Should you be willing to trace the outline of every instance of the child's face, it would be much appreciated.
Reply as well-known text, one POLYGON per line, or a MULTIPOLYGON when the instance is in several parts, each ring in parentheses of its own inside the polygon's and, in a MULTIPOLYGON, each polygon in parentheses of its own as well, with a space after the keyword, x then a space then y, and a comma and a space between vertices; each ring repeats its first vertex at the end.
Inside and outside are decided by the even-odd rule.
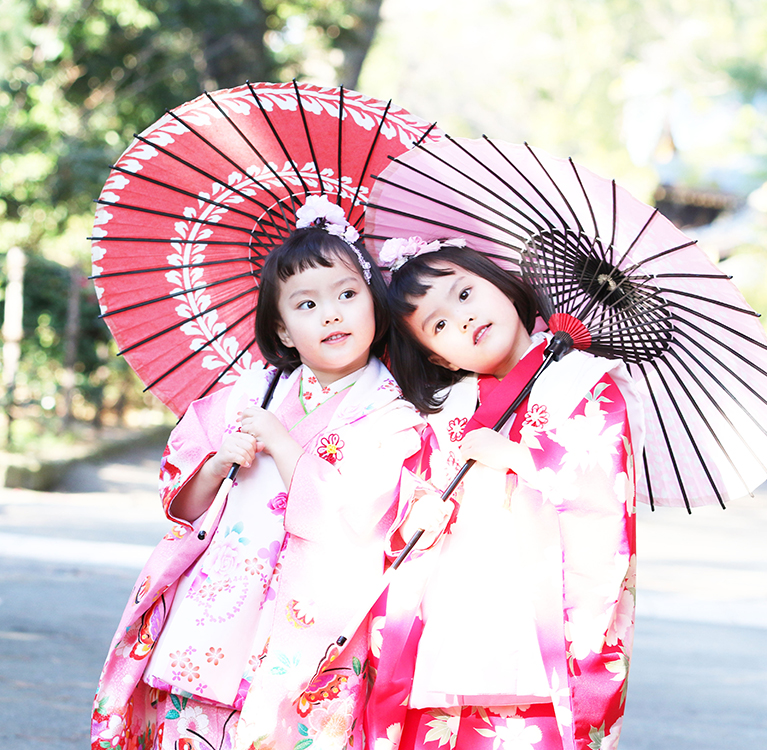
POLYGON ((416 339, 432 353, 431 362, 453 370, 461 369, 502 378, 512 369, 530 345, 530 338, 511 300, 491 282, 447 261, 438 266, 453 271, 452 275, 427 279, 431 287, 423 297, 410 299, 418 307, 407 319, 408 325, 416 339))
POLYGON ((302 362, 310 368, 324 387, 366 365, 375 333, 375 319, 373 298, 367 285, 357 270, 336 258, 331 267, 310 267, 281 283, 278 306, 281 323, 278 333, 283 344, 297 349, 302 362))

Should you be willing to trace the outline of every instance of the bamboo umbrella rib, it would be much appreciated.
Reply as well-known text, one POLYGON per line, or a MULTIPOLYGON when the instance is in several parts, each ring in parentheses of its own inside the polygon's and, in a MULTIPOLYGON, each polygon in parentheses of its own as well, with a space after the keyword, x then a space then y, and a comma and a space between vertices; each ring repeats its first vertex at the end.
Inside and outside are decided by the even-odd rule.
MULTIPOLYGON (((320 187, 320 193, 325 194, 325 189, 322 177, 322 171, 318 162, 312 140, 309 131, 306 115, 297 82, 294 78, 293 82, 297 101, 304 129, 306 139, 315 168, 320 187)), ((340 172, 339 174, 339 182, 340 180, 340 172)), ((340 181, 339 188, 340 190, 340 181)))
MULTIPOLYGON (((176 214, 160 210, 156 208, 149 208, 126 203, 109 201, 100 198, 93 201, 98 204, 125 209, 147 214, 169 218, 178 221, 182 221, 211 226, 224 229, 228 229, 253 236, 252 230, 241 227, 235 225, 222 223, 194 217, 187 217, 181 214, 176 214)), ((100 238, 102 241, 109 238, 100 238)))
MULTIPOLYGON (((260 152, 248 137, 219 104, 206 90, 205 95, 216 108, 251 151, 273 175, 287 193, 293 192, 290 187, 272 165, 260 152)), ((280 206, 283 220, 288 224, 288 219, 284 213, 283 206, 278 196, 266 186, 253 178, 250 174, 201 134, 195 130, 180 118, 175 112, 171 111, 170 114, 189 129, 218 154, 227 161, 248 176, 258 188, 263 190, 274 199, 274 204, 280 206)), ((266 116, 249 82, 246 82, 261 111, 266 116)), ((263 210, 271 212, 268 206, 263 210)))
MULTIPOLYGON (((486 239, 485 235, 462 227, 458 227, 452 224, 435 220, 430 220, 429 224, 448 230, 462 236, 468 235, 481 239, 486 239)), ((379 206, 368 202, 365 207, 372 207, 393 215, 411 219, 418 219, 419 215, 402 210, 379 206)), ((498 239, 492 241, 496 244, 507 247, 512 250, 519 252, 519 248, 512 244, 498 239)), ((371 235, 365 235, 365 237, 371 237, 371 235)))
MULTIPOLYGON (((344 86, 339 87, 339 106, 338 127, 337 150, 337 168, 338 188, 336 196, 336 205, 341 206, 341 180, 343 173, 342 153, 343 135, 343 120, 345 115, 344 110, 344 86)), ((350 209, 350 214, 353 207, 353 203, 350 209)))
POLYGON ((645 276, 637 275, 632 275, 632 279, 641 279, 649 281, 653 279, 708 279, 730 281, 732 277, 724 274, 718 273, 705 274, 697 273, 677 273, 663 273, 645 276))
MULTIPOLYGON (((194 163, 140 135, 135 135, 135 138, 162 153, 174 161, 201 175, 213 183, 223 184, 221 179, 194 163)), ((246 178, 250 180, 256 187, 278 200, 276 194, 249 174, 246 169, 224 154, 206 138, 184 122, 179 116, 169 112, 195 136, 213 150, 218 153, 246 178)), ((227 188, 249 202, 258 206, 261 212, 266 212, 269 208, 257 199, 235 186, 227 185, 227 188)), ((141 172, 132 172, 119 167, 113 167, 128 175, 142 177, 141 172)), ((184 193, 184 189, 161 183, 165 187, 175 192, 184 193)), ((191 194, 193 198, 198 198, 200 194, 191 194)), ((248 215, 250 219, 255 217, 248 215)))
MULTIPOLYGON (((542 212, 518 191, 496 173, 488 169, 486 165, 465 149, 452 138, 445 136, 449 143, 464 153, 486 171, 489 176, 498 182, 532 210, 544 224, 539 223, 521 211, 517 204, 504 197, 502 192, 485 184, 461 171, 457 166, 428 149, 421 148, 422 152, 460 175, 469 182, 475 185, 482 191, 489 194, 494 198, 500 201, 511 211, 526 218, 539 232, 544 231, 544 225, 553 231, 556 227, 552 223, 546 214, 542 212)), ((443 187, 459 194, 467 200, 481 206, 486 207, 485 203, 475 196, 459 191, 451 185, 414 167, 410 164, 399 159, 393 159, 399 164, 429 179, 443 187)), ((526 227, 513 220, 507 213, 494 209, 489 209, 518 226, 526 227)), ((564 227, 564 221, 553 206, 546 202, 564 227)), ((479 217, 473 217, 480 221, 479 217)))
MULTIPOLYGON (((248 80, 247 85, 263 116, 270 129, 282 151, 287 161, 291 166, 302 186, 305 194, 309 194, 310 190, 303 177, 300 171, 286 147, 282 139, 270 118, 259 97, 254 90, 250 82, 248 80)), ((293 191, 289 187, 285 186, 293 203, 291 207, 295 214, 295 196, 293 191)))
MULTIPOLYGON (((551 185, 558 194, 567 208, 580 232, 584 234, 584 229, 576 212, 560 187, 540 160, 540 159, 526 141, 523 145, 539 166, 551 185)), ((544 199, 554 213, 559 217, 562 222, 563 226, 567 226, 567 222, 555 208, 551 203, 526 175, 525 175, 494 144, 492 144, 508 164, 513 167, 522 178, 526 182, 544 199)))
MULTIPOLYGON (((747 494, 754 495, 748 489, 748 485, 728 451, 724 446, 700 406, 697 400, 693 398, 687 386, 677 371, 667 361, 663 360, 694 408, 703 424, 742 483, 747 494)), ((715 487, 715 482, 709 471, 705 461, 698 448, 697 443, 686 421, 682 420, 684 426, 690 440, 693 444, 696 454, 711 484, 715 487)), ((682 366, 699 387, 702 387, 700 381, 678 355, 672 349, 670 353, 682 366)), ((728 417, 717 403, 713 401, 709 394, 709 400, 713 403, 717 410, 738 436, 742 438, 728 417)), ((759 464, 763 466, 762 461, 758 460, 759 464)))
MULTIPOLYGON (((549 199, 498 147, 488 136, 483 136, 484 141, 490 145, 499 155, 526 183, 557 218, 563 228, 567 228, 567 222, 549 199)), ((548 216, 531 203, 503 178, 495 173, 487 166, 477 158, 470 154, 469 155, 489 173, 498 179, 505 187, 516 195, 538 215, 551 229, 555 229, 548 216)), ((558 191, 569 211, 573 216, 580 231, 582 231, 582 227, 569 202, 565 199, 560 190, 558 191)), ((524 145, 540 166, 540 161, 526 142, 524 145)), ((512 206, 517 212, 522 213, 518 208, 512 206)), ((551 179, 550 175, 544 169, 544 173, 551 179)), ((452 138, 451 142, 456 143, 452 138)), ((461 145, 462 150, 466 151, 461 145)))
POLYGON ((206 341, 203 345, 181 360, 180 360, 150 383, 146 385, 145 391, 151 389, 165 378, 180 368, 200 353, 206 350, 211 344, 222 336, 228 333, 253 313, 248 311, 236 320, 224 326, 220 332, 206 341))
POLYGON ((142 339, 131 344, 118 352, 118 355, 124 355, 173 331, 190 322, 222 308, 249 294, 253 294, 256 288, 245 290, 234 296, 230 297, 219 303, 186 318, 181 318, 169 326, 142 339))
MULTIPOLYGON (((459 173, 467 180, 505 205, 508 210, 524 217, 533 225, 538 232, 543 232, 547 227, 551 232, 556 229, 547 216, 538 209, 520 193, 496 174, 489 170, 471 154, 467 152, 469 156, 487 171, 489 175, 497 180, 535 213, 544 224, 539 223, 531 217, 523 213, 516 204, 507 199, 501 192, 460 171, 455 165, 431 151, 423 148, 424 152, 447 167, 459 173)), ((488 206, 476 196, 460 191, 439 179, 422 172, 408 163, 398 162, 404 166, 431 179, 437 184, 459 194, 468 201, 486 208, 503 217, 513 224, 522 228, 529 232, 527 226, 512 218, 510 214, 488 206)), ((474 218, 481 222, 486 221, 474 215, 474 218)), ((455 145, 455 142, 447 136, 448 140, 455 145)))
MULTIPOLYGON (((671 462, 678 486, 688 513, 691 513, 691 508, 688 496, 674 452, 672 448, 666 424, 661 410, 658 404, 655 393, 650 380, 645 369, 643 361, 637 364, 644 376, 657 420, 662 432, 663 440, 671 462)), ((658 369, 656 361, 650 359, 649 363, 656 372, 668 395, 670 395, 670 391, 668 386, 658 369)), ((718 494, 718 490, 714 488, 714 492, 718 494)), ((648 477, 650 476, 648 467, 648 477)))
MULTIPOLYGON (((758 373, 767 378, 767 372, 756 364, 740 351, 727 344, 720 338, 694 324, 689 320, 682 318, 678 318, 677 321, 684 324, 706 338, 712 343, 716 344, 723 349, 749 366, 758 373)), ((737 336, 738 332, 733 329, 718 323, 712 319, 706 317, 706 320, 716 324, 721 328, 737 336)), ((747 337, 743 337, 743 340, 765 349, 763 342, 756 341, 747 337)), ((685 334, 688 339, 695 341, 687 334, 685 334)), ((684 333, 680 328, 679 332, 684 333)))
MULTIPOLYGON (((432 204, 441 206, 474 220, 478 223, 498 230, 513 237, 522 243, 526 242, 526 237, 516 234, 506 227, 492 222, 488 219, 481 218, 472 212, 413 189, 396 184, 385 178, 375 176, 375 178, 385 184, 393 185, 403 192, 424 199, 432 204)), ((472 200, 475 204, 479 205, 527 232, 527 227, 511 219, 508 215, 477 200, 472 200)), ((368 202, 366 206, 372 207, 388 213, 400 213, 393 209, 368 202)), ((492 241, 498 241, 493 238, 474 232, 474 236, 492 241)), ((448 188, 462 197, 469 197, 464 193, 454 188, 448 188)), ((447 188, 439 180, 434 181, 447 188)), ((435 223, 430 218, 429 223, 435 223)), ((469 230, 463 229, 464 234, 469 230)), ((414 219, 418 216, 413 214, 414 219)))
MULTIPOLYGON (((572 158, 568 158, 568 162, 572 169, 587 205, 591 218, 594 229, 594 233, 596 237, 599 237, 599 228, 591 201, 582 181, 581 176, 572 158)), ((613 237, 615 232, 615 223, 613 223, 612 229, 613 237)), ((615 213, 613 215, 615 218, 615 213)))
POLYGON ((621 257, 616 264, 617 267, 623 264, 626 259, 650 226, 652 222, 659 214, 659 210, 654 209, 643 226, 626 249, 621 257))
POLYGON ((648 256, 641 259, 632 265, 626 267, 624 271, 627 274, 632 275, 636 269, 640 268, 645 265, 666 256, 695 245, 697 244, 697 240, 690 240, 688 242, 669 248, 663 250, 653 255, 648 256))
MULTIPOLYGON (((718 377, 714 375, 692 351, 677 340, 677 347, 686 354, 702 369, 705 374, 711 377, 739 408, 766 437, 767 435, 767 428, 758 422, 751 411, 743 405, 740 401, 725 385, 718 377)), ((722 368, 763 403, 767 404, 767 399, 742 379, 738 374, 721 362, 716 361, 722 368)), ((753 454, 752 447, 746 446, 760 465, 767 469, 761 458, 753 454)), ((702 352, 708 353, 703 347, 697 344, 694 339, 686 335, 685 337, 692 343, 697 345, 702 352)), ((719 409, 718 405, 709 392, 705 391, 708 399, 719 409)), ((671 350, 670 354, 680 360, 676 352, 671 350)), ((729 422, 729 418, 723 413, 724 418, 729 422)), ((737 429, 730 423, 736 433, 737 429)), ((702 389, 702 384, 696 380, 702 389)))
MULTIPOLYGON (((278 195, 271 190, 268 186, 255 179, 247 170, 186 122, 177 113, 170 111, 171 115, 189 129, 195 136, 236 169, 251 180, 258 189, 262 190, 272 198, 276 205, 280 206, 283 220, 287 223, 288 219, 284 214, 283 207, 278 195)), ((209 93, 205 91, 205 95, 221 114, 229 125, 240 137, 258 159, 273 175, 286 191, 290 193, 291 189, 275 169, 264 157, 247 136, 209 93)), ((263 210, 269 212, 271 219, 271 212, 268 207, 262 206, 263 210)))
MULTIPOLYGON (((642 461, 644 469, 644 477, 646 482, 649 502, 651 510, 655 511, 654 495, 652 485, 652 480, 648 460, 646 446, 643 446, 642 451, 642 461)), ((690 512, 688 506, 688 513, 690 512)))
POLYGON ((617 226, 617 189, 616 180, 611 180, 611 195, 612 217, 612 232, 609 246, 611 250, 611 261, 612 259, 612 250, 615 245, 617 226))
MULTIPOLYGON (((206 239, 201 242, 193 240, 183 240, 177 237, 173 238, 169 237, 157 237, 117 236, 108 235, 104 236, 90 236, 85 239, 94 242, 119 242, 142 243, 181 244, 197 244, 231 246, 252 247, 252 243, 248 241, 220 240, 206 239)), ((233 259, 234 261, 249 260, 248 256, 233 259)), ((130 273, 133 271, 129 270, 124 272, 114 272, 117 273, 130 273)), ((156 266, 152 268, 143 270, 156 270, 156 266)), ((218 262, 229 262, 228 261, 215 261, 218 262)), ((182 266, 173 266, 176 268, 182 266)))
MULTIPOLYGON (((360 190, 362 186, 363 179, 368 170, 371 159, 379 141, 383 125, 386 120, 393 100, 389 100, 386 105, 384 112, 379 122, 372 142, 367 154, 353 199, 350 206, 358 205, 360 190)), ((364 213, 358 217, 355 223, 355 227, 358 228, 360 223, 363 219, 364 213)), ((423 137, 424 139, 434 126, 433 124, 423 137)))
MULTIPOLYGON (((195 200, 203 202, 232 212, 240 215, 254 222, 258 221, 258 216, 233 205, 226 204, 209 197, 182 188, 151 177, 141 172, 132 172, 118 166, 114 166, 110 167, 114 170, 149 183, 166 189, 174 193, 187 196, 195 200)), ((241 196, 247 195, 239 190, 231 186, 226 187, 241 196)), ((262 204, 256 202, 259 207, 263 208, 262 204)))
POLYGON ((250 272, 245 273, 217 280, 187 289, 178 290, 159 297, 141 301, 125 307, 119 308, 102 313, 99 317, 104 318, 133 310, 153 304, 166 301, 192 293, 201 291, 245 278, 253 278, 254 274, 250 272))
POLYGON ((725 302, 722 300, 692 293, 682 290, 669 287, 664 291, 668 294, 673 294, 701 301, 731 310, 736 312, 758 318, 760 314, 751 309, 725 302))
MULTIPOLYGON (((149 267, 107 272, 89 276, 89 280, 120 277, 135 275, 142 275, 157 272, 157 273, 168 272, 176 270, 202 268, 233 263, 253 262, 253 258, 248 255, 220 260, 215 260, 175 265, 149 267)), ((130 238, 130 241, 135 242, 140 241, 138 238, 130 238)), ((162 242, 169 242, 166 239, 162 242)), ((115 238, 108 238, 111 240, 115 238)))

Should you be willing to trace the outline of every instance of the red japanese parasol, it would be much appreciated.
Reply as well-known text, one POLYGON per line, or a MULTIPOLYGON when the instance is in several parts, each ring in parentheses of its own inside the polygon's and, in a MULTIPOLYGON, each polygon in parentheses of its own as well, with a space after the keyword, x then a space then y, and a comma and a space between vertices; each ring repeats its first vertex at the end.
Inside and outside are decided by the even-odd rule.
POLYGON ((253 333, 260 271, 267 254, 295 228, 295 213, 310 195, 325 195, 344 209, 348 221, 360 231, 364 228, 364 208, 374 173, 382 171, 390 156, 401 154, 416 142, 440 138, 431 125, 396 106, 343 89, 295 83, 257 83, 205 94, 173 110, 138 136, 114 165, 98 200, 92 243, 94 281, 104 318, 123 354, 146 386, 179 416, 191 401, 233 381, 260 358, 253 333))
POLYGON ((503 266, 521 272, 537 292, 540 312, 556 335, 577 348, 626 362, 645 403, 646 441, 638 472, 637 496, 653 505, 684 505, 688 507, 718 503, 750 493, 767 478, 767 338, 760 322, 733 283, 671 222, 621 188, 568 160, 554 158, 532 148, 488 139, 445 139, 397 157, 379 178, 372 191, 366 215, 366 235, 379 252, 385 238, 418 235, 425 240, 459 236, 503 266))

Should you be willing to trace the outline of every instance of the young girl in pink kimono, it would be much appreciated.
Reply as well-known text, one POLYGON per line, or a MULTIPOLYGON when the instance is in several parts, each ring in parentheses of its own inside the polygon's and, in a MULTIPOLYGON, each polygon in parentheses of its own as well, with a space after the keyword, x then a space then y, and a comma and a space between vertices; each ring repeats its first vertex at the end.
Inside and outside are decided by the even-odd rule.
MULTIPOLYGON (((432 434, 423 475, 443 489, 467 459, 477 460, 457 490, 454 522, 432 550, 403 564, 390 586, 386 610, 375 614, 373 647, 378 678, 369 708, 369 742, 378 750, 509 748, 516 750, 614 750, 621 727, 632 638, 635 583, 634 451, 642 439, 641 407, 624 365, 575 351, 548 367, 501 434, 490 430, 541 363, 549 335, 532 333, 537 307, 529 286, 468 248, 410 239, 388 242, 380 256, 393 269, 389 295, 392 318, 391 365, 405 396, 428 416, 432 434)), ((417 501, 401 508, 402 527, 391 537, 393 554, 420 524, 417 501)))
POLYGON ((325 652, 360 605, 359 598, 384 571, 384 537, 395 516, 402 461, 419 450, 421 421, 379 359, 388 325, 383 280, 366 252, 355 243, 356 233, 325 199, 310 199, 299 212, 299 229, 268 257, 261 276, 256 331, 260 351, 274 367, 255 368, 231 386, 193 403, 171 436, 161 466, 161 495, 167 515, 176 524, 156 549, 137 582, 105 664, 95 702, 92 748, 120 749, 224 750, 228 748, 363 748, 361 713, 370 681, 367 623, 358 629, 330 672, 311 680, 325 652), (197 532, 217 489, 234 462, 242 466, 222 512, 204 541, 197 532), (260 406, 270 380, 279 378, 267 410, 260 406))

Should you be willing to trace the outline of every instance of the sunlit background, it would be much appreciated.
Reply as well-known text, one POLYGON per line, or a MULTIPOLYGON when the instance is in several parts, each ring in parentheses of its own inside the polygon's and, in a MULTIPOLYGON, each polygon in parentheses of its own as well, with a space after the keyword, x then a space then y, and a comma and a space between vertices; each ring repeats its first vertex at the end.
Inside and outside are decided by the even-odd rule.
POLYGON ((118 357, 105 327, 96 318, 97 306, 88 277, 92 205, 112 164, 134 135, 174 107, 202 92, 255 80, 303 80, 328 85, 344 85, 399 104, 457 136, 490 136, 516 142, 526 141, 557 156, 569 156, 603 176, 612 178, 686 229, 733 276, 754 308, 767 310, 767 186, 767 15, 760 0, 471 0, 314 0, 193 0, 188 2, 119 0, 0 0, 0 257, 2 261, 3 397, 12 424, 3 423, 0 440, 13 450, 24 450, 65 426, 118 424, 147 418, 146 407, 158 408, 118 357))
MULTIPOLYGON (((259 80, 340 84, 394 102, 454 135, 524 141, 560 157, 569 156, 604 177, 612 178, 683 228, 735 280, 754 309, 767 313, 767 20, 763 0, 71 0, 0 0, 0 318, 3 324, 0 429, 0 468, 43 457, 65 457, 124 431, 171 423, 170 413, 146 392, 117 351, 101 320, 89 272, 93 206, 112 164, 133 138, 170 109, 207 91, 259 80)), ((645 592, 639 608, 652 617, 690 621, 690 634, 717 624, 762 627, 767 621, 762 499, 728 514, 705 508, 692 528, 684 514, 662 524, 639 513, 645 592)), ((639 641, 632 685, 658 697, 656 704, 629 702, 627 748, 703 747, 720 710, 724 686, 731 688, 730 722, 743 710, 743 695, 757 695, 756 672, 724 670, 715 685, 708 672, 691 679, 721 641, 678 648, 686 633, 674 628, 650 648, 639 641), (682 693, 694 682, 710 691, 710 705, 687 693, 686 718, 694 717, 701 738, 655 734, 659 714, 668 713, 663 732, 690 733, 659 687, 667 681, 668 691, 682 693), (659 662, 649 678, 642 671, 653 653, 659 662)), ((743 715, 740 726, 755 732, 755 715, 743 715)))

